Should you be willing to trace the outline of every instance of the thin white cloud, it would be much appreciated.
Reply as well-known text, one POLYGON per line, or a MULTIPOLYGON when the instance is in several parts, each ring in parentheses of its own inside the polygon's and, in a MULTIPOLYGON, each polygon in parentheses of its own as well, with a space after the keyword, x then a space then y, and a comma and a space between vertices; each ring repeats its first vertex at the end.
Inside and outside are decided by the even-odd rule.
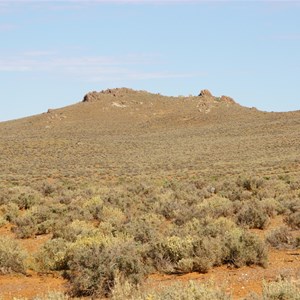
MULTIPOLYGON (((213 1, 206 0, 50 0, 52 1, 46 0, 0 0, 0 3, 80 3, 84 4, 99 3, 141 3, 139 4, 146 3, 184 3, 193 2, 195 3, 200 2, 198 3, 205 2, 212 2, 213 1)), ((213 0, 214 3, 215 2, 228 2, 228 0, 213 0)))
POLYGON ((154 65, 159 70, 161 69, 161 59, 158 55, 137 54, 118 56, 85 56, 63 57, 51 51, 30 51, 21 55, 9 56, 1 56, 0 61, 0 73, 10 72, 29 73, 39 73, 50 74, 56 76, 66 76, 89 81, 101 81, 110 79, 119 80, 134 80, 155 79, 187 77, 192 77, 199 76, 199 74, 177 72, 175 73, 162 71, 153 71, 154 65))
POLYGON ((24 56, 31 57, 39 57, 55 55, 57 53, 54 51, 50 51, 38 50, 34 50, 32 51, 28 51, 24 53, 24 56))
POLYGON ((278 40, 293 41, 299 41, 300 39, 300 34, 283 34, 281 35, 277 35, 272 37, 272 39, 278 40))
POLYGON ((247 3, 251 2, 255 3, 268 3, 275 6, 281 5, 282 6, 288 6, 296 4, 299 5, 299 0, 291 0, 287 1, 279 0, 0 0, 0 4, 27 3, 34 3, 36 4, 45 3, 49 4, 54 3, 63 3, 61 4, 68 3, 93 4, 102 3, 134 3, 141 4, 146 3, 150 4, 169 3, 211 3, 215 2, 228 3, 232 2, 241 3, 247 3))
POLYGON ((15 25, 11 24, 0 24, 0 32, 6 32, 14 30, 16 27, 15 25))
POLYGON ((18 55, 10 56, 6 56, 2 55, 0 59, 0 71, 7 70, 19 70, 19 69, 31 71, 45 71, 77 69, 92 69, 105 66, 127 65, 150 64, 158 58, 154 55, 146 55, 140 54, 126 55, 117 57, 111 56, 82 56, 66 57, 57 55, 54 51, 35 51, 29 51, 18 55))
POLYGON ((95 76, 89 80, 93 82, 106 81, 112 80, 116 81, 129 80, 145 80, 158 79, 179 78, 190 78, 194 77, 205 76, 205 73, 192 73, 194 72, 189 73, 179 72, 175 73, 169 72, 147 72, 139 71, 125 70, 119 69, 121 70, 110 70, 110 72, 104 73, 99 76, 95 76))

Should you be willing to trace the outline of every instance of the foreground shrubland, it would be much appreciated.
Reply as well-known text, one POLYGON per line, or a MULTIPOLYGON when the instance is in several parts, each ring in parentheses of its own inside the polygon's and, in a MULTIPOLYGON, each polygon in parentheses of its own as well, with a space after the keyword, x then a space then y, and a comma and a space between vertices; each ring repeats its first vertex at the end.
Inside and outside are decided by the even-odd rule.
MULTIPOLYGON (((150 291, 140 286, 133 285, 121 276, 117 274, 115 285, 111 293, 111 299, 114 300, 192 300, 212 300, 233 300, 232 295, 225 290, 225 288, 219 287, 212 283, 206 284, 201 284, 196 281, 192 281, 185 283, 174 283, 167 286, 160 286, 155 289, 150 291)), ((300 300, 300 285, 295 281, 284 279, 280 279, 276 281, 263 282, 262 294, 251 293, 241 300, 300 300)), ((60 292, 48 292, 47 294, 33 298, 33 300, 67 300, 71 298, 69 296, 60 292)), ((27 300, 27 298, 13 298, 16 300, 27 300)))
MULTIPOLYGON (((14 232, 18 238, 24 239, 44 234, 51 234, 51 238, 34 255, 34 268, 40 271, 59 271, 70 281, 70 295, 75 296, 110 296, 116 299, 121 299, 120 277, 129 286, 139 286, 149 274, 157 272, 169 274, 195 272, 205 273, 215 266, 228 265, 236 268, 246 265, 258 265, 266 268, 268 260, 268 247, 283 247, 296 248, 300 246, 300 238, 292 232, 299 229, 299 202, 300 186, 295 179, 277 178, 240 177, 235 179, 224 180, 156 181, 130 181, 104 187, 94 184, 78 186, 73 182, 36 183, 29 187, 17 186, 7 187, 0 190, 0 224, 12 223, 14 232), (270 220, 278 215, 283 215, 285 226, 269 233, 264 241, 248 229, 264 229, 268 227, 270 220)), ((0 271, 25 273, 25 257, 20 250, 18 255, 12 250, 17 248, 6 239, 0 243, 4 250, 0 250, 0 271)), ((191 285, 187 288, 191 299, 225 299, 230 296, 218 291, 191 285)), ((182 288, 174 287, 158 293, 131 299, 184 299, 180 292, 182 288)))

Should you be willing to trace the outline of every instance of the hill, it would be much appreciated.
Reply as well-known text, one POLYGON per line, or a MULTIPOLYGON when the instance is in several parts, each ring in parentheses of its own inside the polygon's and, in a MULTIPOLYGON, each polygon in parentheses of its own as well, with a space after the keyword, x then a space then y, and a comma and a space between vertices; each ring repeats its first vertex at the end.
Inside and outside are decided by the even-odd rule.
POLYGON ((228 97, 214 97, 210 95, 190 97, 168 97, 124 88, 104 91, 88 93, 81 102, 64 108, 51 110, 44 114, 9 122, 0 123, 2 169, 0 181, 8 179, 25 180, 30 176, 38 178, 84 176, 97 179, 118 176, 129 176, 150 175, 156 177, 172 175, 178 172, 183 176, 197 175, 214 176, 254 171, 258 173, 268 175, 284 173, 288 165, 290 172, 299 172, 299 152, 300 111, 284 113, 268 113, 240 106, 228 97))
MULTIPOLYGON (((189 294, 189 299, 202 299, 204 294, 210 299, 241 299, 251 292, 257 293, 254 299, 274 297, 279 287, 293 296, 299 293, 300 217, 300 162, 299 157, 300 133, 300 111, 280 113, 266 112, 242 106, 228 96, 215 97, 207 90, 202 90, 198 96, 172 97, 124 88, 87 93, 79 103, 62 108, 49 110, 42 114, 0 124, 0 298, 23 297, 33 298, 47 286, 54 290, 68 292, 71 297, 109 297, 115 299, 167 299, 189 294), (217 288, 199 284, 215 278, 217 288), (181 284, 168 287, 174 281, 181 284), (273 282, 280 275, 280 282, 273 282), (186 280, 194 280, 189 286, 186 280), (263 278, 272 281, 263 283, 263 278), (220 281, 225 285, 220 290, 220 281)), ((67 299, 62 293, 43 297, 67 299)))

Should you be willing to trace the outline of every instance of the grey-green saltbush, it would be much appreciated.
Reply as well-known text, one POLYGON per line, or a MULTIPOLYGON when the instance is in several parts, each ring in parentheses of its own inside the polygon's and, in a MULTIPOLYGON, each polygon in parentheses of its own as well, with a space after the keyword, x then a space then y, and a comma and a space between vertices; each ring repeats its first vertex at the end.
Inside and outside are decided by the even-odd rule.
POLYGON ((26 269, 25 260, 27 256, 27 253, 21 248, 17 242, 10 238, 6 237, 1 237, 0 235, 0 274, 5 274, 14 272, 19 273, 25 273, 26 269))

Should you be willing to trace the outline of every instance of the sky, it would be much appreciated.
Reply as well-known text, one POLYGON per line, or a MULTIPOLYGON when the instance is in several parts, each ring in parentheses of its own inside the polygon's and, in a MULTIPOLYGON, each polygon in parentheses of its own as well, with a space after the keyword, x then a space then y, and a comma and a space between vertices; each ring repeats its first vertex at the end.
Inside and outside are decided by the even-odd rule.
POLYGON ((125 87, 168 95, 198 95, 201 89, 209 89, 215 96, 228 95, 242 105, 268 111, 300 110, 300 1, 245 1, 134 0, 74 0, 58 1, 0 0, 0 121, 15 119, 44 112, 49 108, 58 108, 79 102, 87 92, 119 87, 125 87))

